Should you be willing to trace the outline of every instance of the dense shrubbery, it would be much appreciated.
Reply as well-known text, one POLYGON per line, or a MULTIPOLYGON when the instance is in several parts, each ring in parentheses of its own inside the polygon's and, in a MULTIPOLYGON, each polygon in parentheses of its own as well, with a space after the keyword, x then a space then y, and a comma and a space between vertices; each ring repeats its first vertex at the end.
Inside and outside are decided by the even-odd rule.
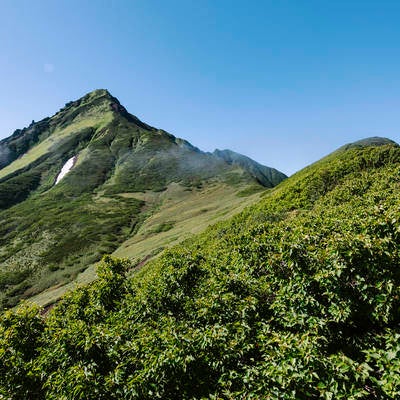
POLYGON ((344 150, 299 173, 266 195, 261 203, 226 222, 216 225, 203 234, 167 252, 129 280, 125 278, 128 263, 110 258, 104 259, 97 282, 69 294, 44 318, 38 317, 37 310, 25 305, 16 312, 3 314, 0 332, 0 392, 5 398, 88 399, 314 399, 395 399, 400 397, 400 195, 400 150, 393 146, 344 150))
POLYGON ((131 198, 124 198, 120 196, 108 196, 104 202, 97 201, 96 197, 87 194, 74 198, 61 193, 50 193, 45 197, 32 198, 28 204, 22 203, 9 210, 5 210, 0 216, 0 244, 2 248, 0 263, 4 263, 0 272, 0 308, 14 306, 28 288, 32 293, 39 292, 51 284, 64 283, 72 279, 77 272, 100 260, 103 255, 113 252, 127 236, 138 220, 142 205, 141 201, 131 198), (11 262, 7 265, 7 259, 20 258, 18 270, 11 262), (25 250, 30 244, 37 253, 25 250))

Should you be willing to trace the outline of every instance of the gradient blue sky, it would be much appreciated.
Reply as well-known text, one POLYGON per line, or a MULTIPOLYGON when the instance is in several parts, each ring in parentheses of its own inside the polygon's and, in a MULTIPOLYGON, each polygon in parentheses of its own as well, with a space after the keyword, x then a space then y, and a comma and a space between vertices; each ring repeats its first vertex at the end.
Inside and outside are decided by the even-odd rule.
POLYGON ((76 99, 95 88, 106 88, 124 104, 129 111, 148 123, 184 138, 204 150, 230 148, 290 174, 325 155, 343 144, 368 136, 385 136, 400 142, 399 121, 400 103, 400 1, 330 1, 324 0, 260 1, 196 0, 90 1, 0 0, 0 138, 8 136, 16 129, 54 113, 68 101, 76 99))

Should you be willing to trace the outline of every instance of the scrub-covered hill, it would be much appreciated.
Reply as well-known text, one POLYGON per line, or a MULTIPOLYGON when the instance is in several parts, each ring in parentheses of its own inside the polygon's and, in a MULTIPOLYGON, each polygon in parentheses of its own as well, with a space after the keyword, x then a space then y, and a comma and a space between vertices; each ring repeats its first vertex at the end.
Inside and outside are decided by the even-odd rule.
MULTIPOLYGON (((53 116, 32 124, 0 142, 0 308, 14 306, 19 299, 41 294, 37 301, 41 304, 51 303, 67 289, 66 284, 75 280, 87 282, 95 278, 93 265, 104 255, 115 251, 140 263, 163 249, 203 229, 210 223, 221 219, 253 202, 266 187, 250 169, 240 165, 232 165, 220 157, 201 151, 189 143, 162 130, 151 127, 132 115, 107 90, 97 90, 76 101, 70 102, 53 116), (182 207, 183 203, 191 207, 182 207)), ((282 173, 274 184, 285 178, 282 173)), ((269 168, 261 166, 268 172, 269 168)))
POLYGON ((6 398, 69 399, 396 399, 400 397, 400 149, 396 144, 379 142, 343 148, 291 177, 264 195, 260 202, 227 221, 218 223, 201 234, 165 252, 129 279, 124 276, 130 267, 128 262, 106 258, 98 272, 98 280, 69 294, 43 319, 34 306, 21 306, 16 313, 7 312, 3 315, 0 330, 0 392, 6 398))

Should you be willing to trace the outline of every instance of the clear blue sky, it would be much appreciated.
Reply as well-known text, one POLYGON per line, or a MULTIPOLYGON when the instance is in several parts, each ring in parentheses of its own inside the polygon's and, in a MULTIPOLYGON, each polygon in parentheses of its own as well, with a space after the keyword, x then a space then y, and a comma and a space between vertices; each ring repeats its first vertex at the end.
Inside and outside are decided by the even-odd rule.
POLYGON ((106 88, 124 104, 129 111, 148 123, 184 138, 204 150, 230 148, 290 174, 346 143, 368 136, 385 136, 400 142, 400 1, 266 0, 262 1, 196 0, 91 1, 79 0, 38 1, 0 0, 0 138, 8 136, 16 129, 54 113, 68 101, 75 99, 96 88, 106 88))

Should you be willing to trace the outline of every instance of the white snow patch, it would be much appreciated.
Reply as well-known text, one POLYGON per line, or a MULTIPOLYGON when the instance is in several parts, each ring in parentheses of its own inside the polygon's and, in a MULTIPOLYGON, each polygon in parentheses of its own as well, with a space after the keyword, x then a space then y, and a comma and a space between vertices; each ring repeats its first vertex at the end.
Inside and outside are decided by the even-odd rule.
POLYGON ((76 160, 76 156, 73 156, 65 163, 56 179, 55 185, 56 184, 58 184, 64 177, 70 171, 74 165, 76 160))

